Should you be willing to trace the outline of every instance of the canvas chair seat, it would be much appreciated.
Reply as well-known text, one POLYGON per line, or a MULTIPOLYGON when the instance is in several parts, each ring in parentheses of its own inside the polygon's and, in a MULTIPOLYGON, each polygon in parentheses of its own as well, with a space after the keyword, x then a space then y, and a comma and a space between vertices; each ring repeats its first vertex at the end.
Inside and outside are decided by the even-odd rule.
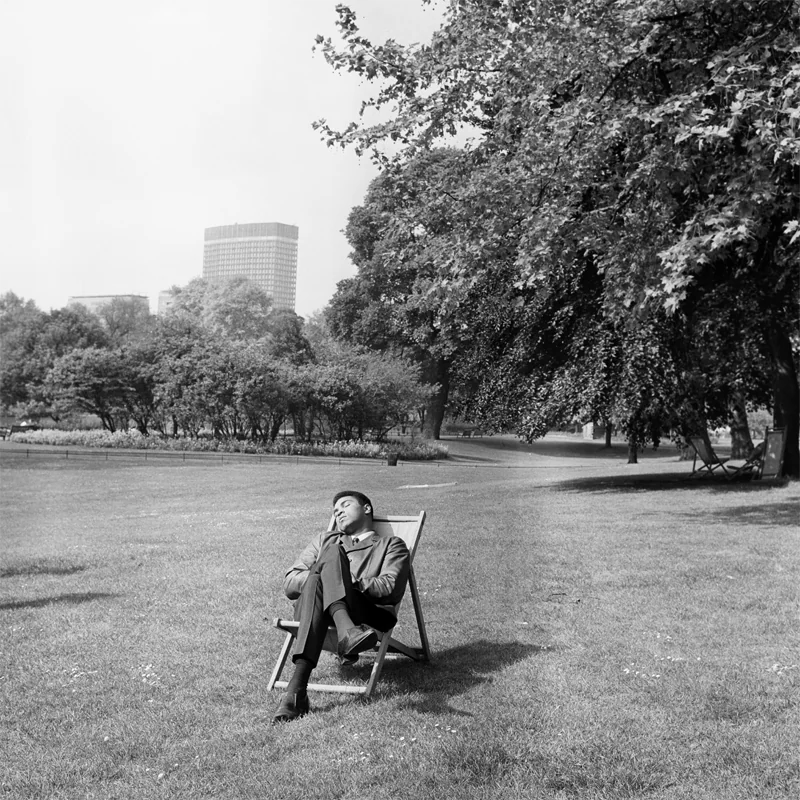
POLYGON ((727 477, 731 474, 726 464, 730 459, 726 458, 722 459, 717 456, 707 438, 699 436, 691 436, 686 439, 692 447, 694 452, 693 469, 690 477, 708 475, 713 475, 717 470, 727 477), (702 463, 700 467, 697 466, 698 456, 702 463))
MULTIPOLYGON (((428 662, 431 656, 413 565, 414 558, 426 516, 424 510, 415 516, 375 516, 373 520, 375 533, 380 536, 396 536, 404 540, 410 554, 410 564, 408 586, 412 599, 418 631, 420 646, 412 646, 395 639, 392 634, 397 626, 384 633, 377 630, 379 641, 373 650, 376 654, 374 664, 366 683, 331 684, 309 683, 309 690, 363 695, 367 700, 372 696, 384 665, 387 654, 392 653, 403 655, 417 661, 428 662)), ((275 618, 273 625, 287 634, 268 684, 268 691, 274 688, 283 689, 289 684, 280 678, 288 660, 300 623, 292 619, 275 618)), ((333 653, 337 652, 337 639, 335 626, 328 629, 323 649, 333 653)), ((335 524, 332 517, 328 530, 334 530, 335 524)))

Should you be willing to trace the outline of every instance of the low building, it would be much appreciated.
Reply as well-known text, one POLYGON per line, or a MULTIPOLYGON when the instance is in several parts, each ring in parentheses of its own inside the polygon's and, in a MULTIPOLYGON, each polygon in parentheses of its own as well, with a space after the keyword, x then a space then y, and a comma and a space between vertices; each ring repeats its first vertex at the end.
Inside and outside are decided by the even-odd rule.
POLYGON ((167 311, 171 308, 175 301, 175 293, 171 290, 164 290, 159 292, 157 308, 157 315, 160 317, 167 313, 167 311))

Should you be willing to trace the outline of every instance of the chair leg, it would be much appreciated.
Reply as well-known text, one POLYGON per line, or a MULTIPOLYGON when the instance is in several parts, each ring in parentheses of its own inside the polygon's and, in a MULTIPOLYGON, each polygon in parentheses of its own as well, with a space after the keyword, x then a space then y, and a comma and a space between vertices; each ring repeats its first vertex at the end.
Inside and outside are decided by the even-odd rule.
POLYGON ((382 638, 380 644, 370 676, 367 683, 365 694, 365 699, 370 700, 382 670, 394 627, 392 629, 382 634, 382 638))
POLYGON ((414 609, 417 622, 423 656, 427 662, 431 660, 431 653, 422 612, 422 606, 412 566, 410 573, 409 587, 412 595, 412 602, 414 609))
POLYGON ((274 668, 268 683, 267 691, 271 691, 274 687, 276 682, 280 677, 290 653, 296 636, 292 633, 287 632, 285 640, 274 668))

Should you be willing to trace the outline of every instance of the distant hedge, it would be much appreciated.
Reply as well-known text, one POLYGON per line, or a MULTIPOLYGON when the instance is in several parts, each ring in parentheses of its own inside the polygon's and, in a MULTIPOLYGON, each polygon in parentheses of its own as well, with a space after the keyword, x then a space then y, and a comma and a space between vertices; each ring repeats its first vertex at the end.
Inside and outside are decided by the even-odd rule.
POLYGON ((11 441, 37 445, 159 450, 172 451, 265 454, 385 459, 389 453, 397 453, 401 460, 429 460, 448 457, 448 449, 446 445, 436 442, 411 442, 393 441, 380 443, 359 441, 306 442, 282 439, 266 443, 249 440, 227 440, 199 438, 165 438, 155 435, 146 436, 134 430, 110 432, 105 430, 82 430, 66 431, 47 429, 11 435, 11 441))

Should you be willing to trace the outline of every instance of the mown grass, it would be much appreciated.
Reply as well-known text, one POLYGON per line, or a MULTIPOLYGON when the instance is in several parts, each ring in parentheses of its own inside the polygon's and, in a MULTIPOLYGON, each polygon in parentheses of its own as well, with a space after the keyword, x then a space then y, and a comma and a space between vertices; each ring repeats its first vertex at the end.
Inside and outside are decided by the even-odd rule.
MULTIPOLYGON (((586 798, 786 798, 800 795, 797 607, 800 566, 797 483, 781 487, 678 480, 673 474, 643 475, 649 467, 534 470, 263 464, 101 462, 41 456, 30 460, 5 455, 2 462, 0 608, 3 641, 1 795, 17 798, 586 798), (312 534, 327 522, 333 492, 345 486, 366 490, 381 511, 430 513, 416 566, 435 661, 423 666, 400 659, 388 663, 377 698, 369 704, 346 696, 312 694, 313 714, 288 726, 269 725, 278 698, 264 689, 282 638, 265 620, 290 611, 279 590, 283 571, 312 534)), ((320 664, 321 677, 338 674, 332 658, 320 664)), ((414 636, 409 613, 405 636, 414 636)))

